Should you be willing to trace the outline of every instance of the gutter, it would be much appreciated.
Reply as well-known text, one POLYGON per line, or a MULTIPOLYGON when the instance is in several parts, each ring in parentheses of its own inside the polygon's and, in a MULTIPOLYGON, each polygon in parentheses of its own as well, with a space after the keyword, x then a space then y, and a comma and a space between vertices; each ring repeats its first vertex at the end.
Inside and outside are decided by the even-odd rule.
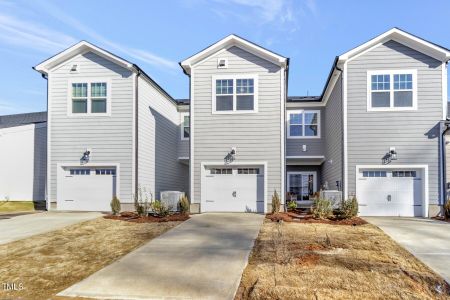
POLYGON ((135 151, 134 156, 135 154, 135 185, 134 189, 135 191, 135 195, 138 195, 139 184, 138 177, 139 173, 138 166, 138 162, 139 158, 138 153, 138 140, 139 142, 138 135, 138 121, 139 115, 138 102, 139 104, 138 98, 139 94, 138 85, 138 81, 140 74, 141 76, 141 71, 138 67, 135 82, 135 112, 134 110, 135 118, 135 151))

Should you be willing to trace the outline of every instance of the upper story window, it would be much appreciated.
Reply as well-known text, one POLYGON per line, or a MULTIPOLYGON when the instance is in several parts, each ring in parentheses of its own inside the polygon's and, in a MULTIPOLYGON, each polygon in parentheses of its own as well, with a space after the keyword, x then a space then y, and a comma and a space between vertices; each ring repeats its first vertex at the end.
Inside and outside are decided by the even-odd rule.
POLYGON ((213 97, 212 112, 217 114, 224 113, 248 113, 257 112, 257 106, 258 102, 257 95, 257 76, 253 75, 231 76, 213 77, 213 97))
POLYGON ((68 110, 68 115, 108 115, 110 112, 110 93, 108 89, 108 82, 102 81, 91 81, 89 82, 71 82, 69 86, 71 90, 69 101, 68 110))
POLYGON ((288 118, 288 138, 320 138, 320 110, 287 110, 288 118))
POLYGON ((188 113, 182 113, 181 116, 181 138, 182 140, 186 140, 189 139, 190 135, 190 118, 188 113))
POLYGON ((388 71, 368 71, 368 98, 367 109, 368 111, 409 110, 413 110, 417 109, 417 74, 416 70, 392 70, 388 71))

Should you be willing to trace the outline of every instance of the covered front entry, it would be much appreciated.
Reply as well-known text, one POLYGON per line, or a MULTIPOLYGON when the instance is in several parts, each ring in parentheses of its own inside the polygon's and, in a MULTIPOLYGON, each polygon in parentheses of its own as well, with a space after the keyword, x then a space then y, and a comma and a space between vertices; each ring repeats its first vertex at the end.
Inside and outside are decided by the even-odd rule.
POLYGON ((110 203, 112 199, 117 193, 117 168, 109 166, 88 167, 72 166, 61 166, 59 172, 57 186, 57 210, 85 211, 111 211, 110 203))
POLYGON ((398 165, 400 166, 391 166, 388 168, 358 168, 357 173, 356 194, 359 204, 359 214, 362 216, 401 216, 405 217, 426 216, 425 191, 426 173, 424 169, 420 168, 407 167, 398 165))
POLYGON ((202 186, 202 203, 201 212, 255 212, 264 213, 264 166, 246 165, 238 166, 206 166, 203 171, 202 186))

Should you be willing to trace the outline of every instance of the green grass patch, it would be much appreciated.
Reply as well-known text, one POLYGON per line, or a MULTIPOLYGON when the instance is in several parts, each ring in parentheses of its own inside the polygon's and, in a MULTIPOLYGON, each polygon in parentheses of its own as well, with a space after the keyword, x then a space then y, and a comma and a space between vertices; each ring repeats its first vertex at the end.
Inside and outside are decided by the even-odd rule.
POLYGON ((7 212, 30 211, 34 211, 34 205, 32 201, 0 201, 0 212, 7 212))

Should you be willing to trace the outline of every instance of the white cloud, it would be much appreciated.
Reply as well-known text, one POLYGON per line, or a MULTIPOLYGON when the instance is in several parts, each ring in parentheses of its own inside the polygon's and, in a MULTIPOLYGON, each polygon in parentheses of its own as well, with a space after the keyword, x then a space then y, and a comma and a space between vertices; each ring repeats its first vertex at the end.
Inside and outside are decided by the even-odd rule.
POLYGON ((132 48, 120 45, 102 36, 87 26, 86 26, 73 17, 66 13, 62 10, 48 2, 39 2, 39 4, 47 14, 82 33, 99 42, 108 48, 108 50, 119 51, 133 58, 154 66, 163 68, 164 69, 170 69, 171 71, 178 70, 178 64, 175 62, 167 59, 145 50, 132 48))
POLYGON ((25 47, 47 53, 54 53, 63 49, 76 42, 76 40, 72 37, 63 33, 53 30, 47 27, 31 21, 24 20, 11 16, 0 13, 0 40, 5 43, 25 47))

